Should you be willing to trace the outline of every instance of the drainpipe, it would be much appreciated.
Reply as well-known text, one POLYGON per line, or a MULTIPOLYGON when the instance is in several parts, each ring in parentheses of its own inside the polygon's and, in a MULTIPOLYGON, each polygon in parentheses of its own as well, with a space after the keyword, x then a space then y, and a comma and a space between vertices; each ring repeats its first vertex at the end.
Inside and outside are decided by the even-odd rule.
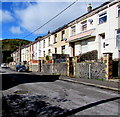
POLYGON ((91 79, 91 64, 89 64, 89 77, 87 78, 91 79))

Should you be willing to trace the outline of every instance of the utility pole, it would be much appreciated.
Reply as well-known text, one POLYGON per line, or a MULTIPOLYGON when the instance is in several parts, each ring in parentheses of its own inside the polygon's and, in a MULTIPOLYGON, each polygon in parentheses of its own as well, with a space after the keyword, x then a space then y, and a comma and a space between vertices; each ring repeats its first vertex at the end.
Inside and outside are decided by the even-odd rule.
POLYGON ((19 44, 19 63, 21 63, 21 41, 19 44))
POLYGON ((0 57, 1 55, 0 64, 1 64, 3 60, 2 47, 2 40, 0 43, 0 57))

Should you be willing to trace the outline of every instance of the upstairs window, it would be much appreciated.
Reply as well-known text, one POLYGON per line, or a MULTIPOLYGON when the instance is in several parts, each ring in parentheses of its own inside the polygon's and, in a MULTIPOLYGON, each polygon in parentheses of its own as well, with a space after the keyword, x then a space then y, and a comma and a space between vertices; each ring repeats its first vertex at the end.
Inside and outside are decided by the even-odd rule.
POLYGON ((106 45, 104 41, 103 46, 104 49, 106 45))
POLYGON ((87 21, 85 21, 81 23, 82 25, 82 31, 88 30, 87 29, 87 21))
POLYGON ((71 35, 75 35, 76 31, 76 27, 74 26, 72 27, 71 28, 71 35))
POLYGON ((62 41, 65 40, 65 31, 63 29, 62 34, 62 40, 61 38, 62 41))
POLYGON ((45 58, 45 51, 43 51, 43 55, 45 58))
POLYGON ((54 43, 57 43, 57 34, 55 34, 54 37, 54 43))
POLYGON ((51 50, 50 48, 48 51, 48 55, 50 56, 51 50))
POLYGON ((103 34, 100 34, 101 39, 105 39, 105 33, 101 33, 103 34))
POLYGON ((107 13, 105 12, 99 15, 99 24, 101 24, 105 22, 107 22, 107 13))
POLYGON ((65 46, 62 46, 61 49, 62 52, 60 53, 65 54, 65 46))
POLYGON ((41 50, 39 50, 39 56, 41 56, 41 50))
POLYGON ((45 40, 43 40, 43 48, 45 48, 45 40))
POLYGON ((118 7, 118 17, 120 17, 120 4, 118 7))
POLYGON ((50 36, 48 39, 48 46, 50 46, 50 36))

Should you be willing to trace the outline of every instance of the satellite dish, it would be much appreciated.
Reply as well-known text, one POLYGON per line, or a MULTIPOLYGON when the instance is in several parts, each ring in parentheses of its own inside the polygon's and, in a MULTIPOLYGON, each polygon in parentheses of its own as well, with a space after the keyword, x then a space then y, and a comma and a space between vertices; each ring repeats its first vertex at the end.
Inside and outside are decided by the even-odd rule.
POLYGON ((93 21, 93 19, 88 19, 88 20, 91 24, 93 21))

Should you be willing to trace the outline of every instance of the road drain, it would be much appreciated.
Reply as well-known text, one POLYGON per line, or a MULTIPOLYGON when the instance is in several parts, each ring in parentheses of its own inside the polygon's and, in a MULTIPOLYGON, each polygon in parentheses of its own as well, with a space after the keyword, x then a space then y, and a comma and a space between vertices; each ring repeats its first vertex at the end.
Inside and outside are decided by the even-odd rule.
POLYGON ((29 92, 25 90, 18 90, 13 93, 18 94, 27 94, 29 92))

